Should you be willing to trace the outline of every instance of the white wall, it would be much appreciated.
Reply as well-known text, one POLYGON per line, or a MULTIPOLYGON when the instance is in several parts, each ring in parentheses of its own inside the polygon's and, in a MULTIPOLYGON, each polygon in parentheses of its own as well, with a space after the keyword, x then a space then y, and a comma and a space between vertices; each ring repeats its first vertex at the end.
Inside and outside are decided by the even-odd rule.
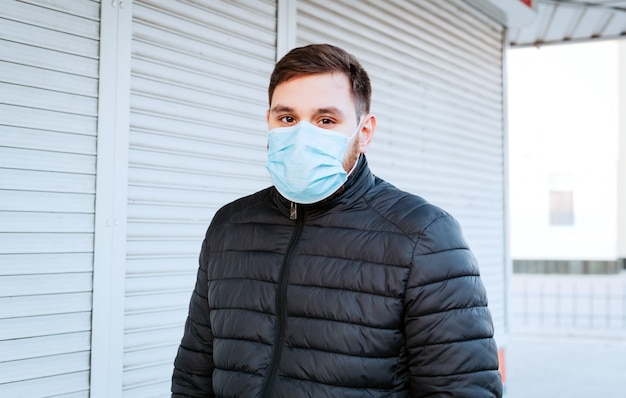
POLYGON ((618 116, 618 42, 600 42, 513 50, 509 54, 509 122, 510 144, 511 242, 511 254, 514 259, 614 260, 616 256, 617 234, 617 188, 616 179, 618 116), (574 200, 574 226, 549 226, 549 181, 551 173, 570 174, 574 200))

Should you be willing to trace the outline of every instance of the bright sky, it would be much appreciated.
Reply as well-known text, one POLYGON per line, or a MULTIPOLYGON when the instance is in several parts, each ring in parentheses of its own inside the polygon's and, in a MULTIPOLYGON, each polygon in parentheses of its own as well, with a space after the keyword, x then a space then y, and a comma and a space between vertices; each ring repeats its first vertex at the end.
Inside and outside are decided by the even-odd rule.
POLYGON ((512 158, 520 156, 558 157, 565 162, 592 158, 615 159, 617 152, 616 146, 618 123, 618 67, 619 43, 615 41, 571 44, 538 48, 511 49, 508 54, 509 102, 508 106, 509 118, 510 149, 512 158))

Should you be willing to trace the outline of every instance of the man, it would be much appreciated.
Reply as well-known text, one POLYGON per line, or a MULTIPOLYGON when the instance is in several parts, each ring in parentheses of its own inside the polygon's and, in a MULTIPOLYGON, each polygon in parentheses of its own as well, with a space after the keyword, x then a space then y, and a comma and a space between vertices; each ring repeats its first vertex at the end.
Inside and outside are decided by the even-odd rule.
POLYGON ((276 64, 269 84, 268 137, 268 167, 274 186, 226 205, 215 214, 202 246, 199 269, 183 337, 175 362, 172 387, 173 397, 500 397, 502 389, 490 313, 477 265, 464 240, 457 222, 448 214, 419 197, 401 191, 371 174, 365 156, 376 127, 376 118, 370 112, 370 80, 356 59, 341 49, 328 45, 311 45, 292 50, 276 64))

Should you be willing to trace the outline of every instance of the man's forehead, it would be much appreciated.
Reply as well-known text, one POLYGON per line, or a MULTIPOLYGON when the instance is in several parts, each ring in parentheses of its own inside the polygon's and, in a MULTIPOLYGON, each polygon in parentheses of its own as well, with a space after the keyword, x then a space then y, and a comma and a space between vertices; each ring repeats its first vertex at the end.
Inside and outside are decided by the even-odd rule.
POLYGON ((352 90, 348 76, 346 74, 337 72, 330 72, 328 73, 321 73, 298 75, 282 82, 276 85, 274 92, 283 91, 298 90, 302 88, 307 88, 310 90, 328 90, 346 92, 347 94, 351 94, 352 90))
POLYGON ((350 83, 348 77, 341 73, 321 73, 323 74, 302 75, 283 82, 277 85, 272 95, 269 113, 275 116, 280 112, 306 117, 318 115, 326 115, 341 118, 350 117, 352 113, 356 111, 350 83))

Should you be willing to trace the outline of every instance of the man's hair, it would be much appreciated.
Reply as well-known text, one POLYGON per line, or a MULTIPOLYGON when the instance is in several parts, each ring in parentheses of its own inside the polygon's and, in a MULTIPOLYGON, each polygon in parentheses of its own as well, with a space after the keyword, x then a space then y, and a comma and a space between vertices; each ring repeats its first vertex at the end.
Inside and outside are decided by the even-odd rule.
POLYGON ((338 72, 343 73, 349 78, 356 110, 357 118, 369 113, 371 100, 371 87, 368 75, 355 57, 339 47, 328 44, 313 44, 295 48, 288 53, 276 64, 270 79, 268 90, 270 106, 275 88, 280 84, 294 78, 306 75, 330 73, 338 72))

